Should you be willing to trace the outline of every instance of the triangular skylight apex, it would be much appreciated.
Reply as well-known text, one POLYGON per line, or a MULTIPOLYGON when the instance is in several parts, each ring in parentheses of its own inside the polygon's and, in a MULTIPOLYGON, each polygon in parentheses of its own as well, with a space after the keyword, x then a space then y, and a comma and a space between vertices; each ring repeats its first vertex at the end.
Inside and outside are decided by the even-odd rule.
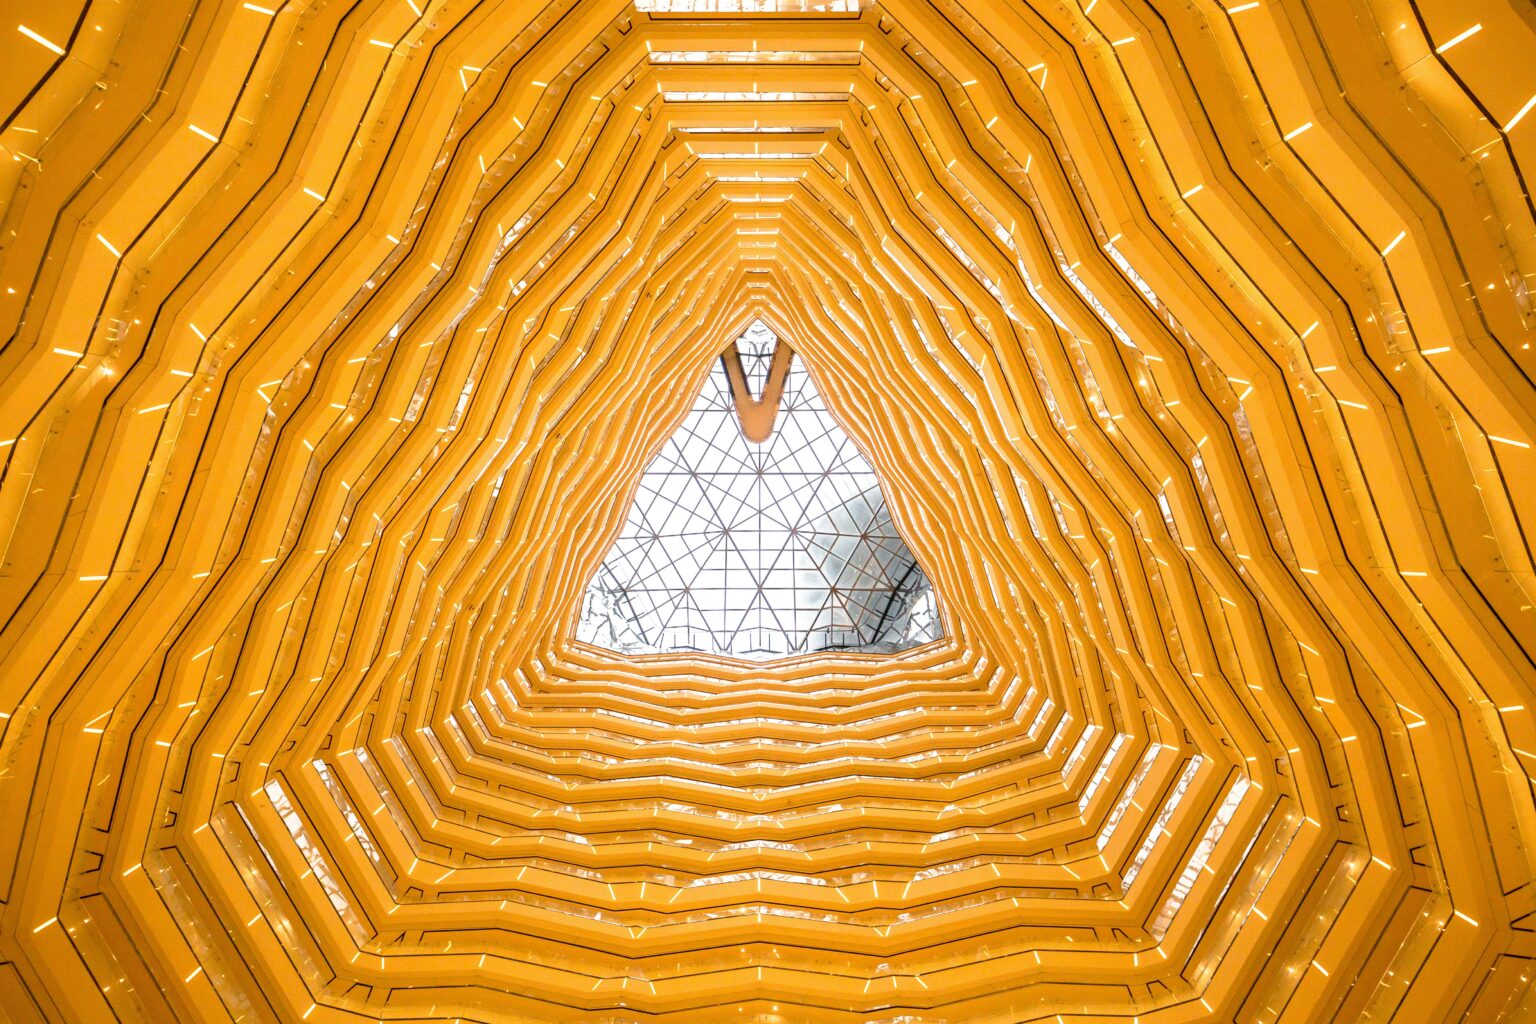
MULTIPOLYGON (((628 653, 695 651, 761 660, 826 650, 894 652, 939 638, 941 631, 930 583, 892 522, 874 470, 827 410, 800 358, 792 356, 772 432, 761 444, 744 435, 725 357, 714 367, 686 420, 645 472, 623 530, 586 591, 577 628, 578 639, 628 653), (683 547, 668 531, 685 520, 689 553, 658 574, 654 560, 683 547)), ((751 396, 761 396, 777 339, 761 321, 753 321, 736 345, 751 396)))

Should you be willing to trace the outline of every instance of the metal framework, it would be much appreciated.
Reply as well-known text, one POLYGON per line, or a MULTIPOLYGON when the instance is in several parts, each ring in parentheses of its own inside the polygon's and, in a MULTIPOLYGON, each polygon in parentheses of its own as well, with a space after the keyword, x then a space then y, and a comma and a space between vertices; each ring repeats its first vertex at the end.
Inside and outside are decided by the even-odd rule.
MULTIPOLYGON (((691 651, 764 659, 827 650, 894 652, 939 638, 941 631, 931 584, 892 522, 876 473, 827 408, 802 360, 792 356, 774 429, 761 445, 745 437, 729 379, 727 357, 723 355, 707 378, 688 415, 640 479, 625 527, 587 588, 577 638, 628 653, 691 651)), ((762 395, 779 340, 759 319, 734 343, 753 394, 762 395)))

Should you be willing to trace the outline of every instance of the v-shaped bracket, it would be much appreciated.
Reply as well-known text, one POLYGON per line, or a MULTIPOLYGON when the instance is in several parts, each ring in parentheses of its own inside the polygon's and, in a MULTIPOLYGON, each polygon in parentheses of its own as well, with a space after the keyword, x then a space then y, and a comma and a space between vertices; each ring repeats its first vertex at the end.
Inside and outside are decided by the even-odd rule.
POLYGON ((781 339, 776 339, 767 378, 761 395, 754 398, 750 392, 737 343, 732 342, 722 354, 721 358, 729 383, 734 406, 743 435, 750 441, 761 444, 771 437, 780 407, 793 353, 792 349, 781 339))

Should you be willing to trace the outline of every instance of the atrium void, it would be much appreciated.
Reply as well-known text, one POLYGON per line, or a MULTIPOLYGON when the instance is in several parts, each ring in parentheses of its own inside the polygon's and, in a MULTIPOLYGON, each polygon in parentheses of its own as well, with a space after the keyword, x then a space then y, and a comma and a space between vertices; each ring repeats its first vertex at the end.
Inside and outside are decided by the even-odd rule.
POLYGON ((1536 1024, 1536 4, 1512 0, 0 0, 0 794, 0 1023, 35 1024, 1536 1024))

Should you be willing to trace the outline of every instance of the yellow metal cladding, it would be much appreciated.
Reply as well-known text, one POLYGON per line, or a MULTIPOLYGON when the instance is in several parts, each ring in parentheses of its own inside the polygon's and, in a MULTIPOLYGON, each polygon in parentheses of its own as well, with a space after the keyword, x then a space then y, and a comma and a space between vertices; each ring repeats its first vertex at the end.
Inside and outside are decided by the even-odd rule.
POLYGON ((1519 0, 890 0, 884 3, 459 0, 14 0, 0 5, 0 320, 0 1020, 17 1021, 947 1022, 1536 1021, 1536 667, 1536 376, 1530 284, 1536 271, 1536 13, 1519 0), (698 656, 622 657, 569 639, 584 588, 625 519, 629 490, 684 414, 717 353, 757 316, 793 347, 882 478, 893 516, 941 596, 946 638, 897 656, 820 655, 756 665, 698 656))

